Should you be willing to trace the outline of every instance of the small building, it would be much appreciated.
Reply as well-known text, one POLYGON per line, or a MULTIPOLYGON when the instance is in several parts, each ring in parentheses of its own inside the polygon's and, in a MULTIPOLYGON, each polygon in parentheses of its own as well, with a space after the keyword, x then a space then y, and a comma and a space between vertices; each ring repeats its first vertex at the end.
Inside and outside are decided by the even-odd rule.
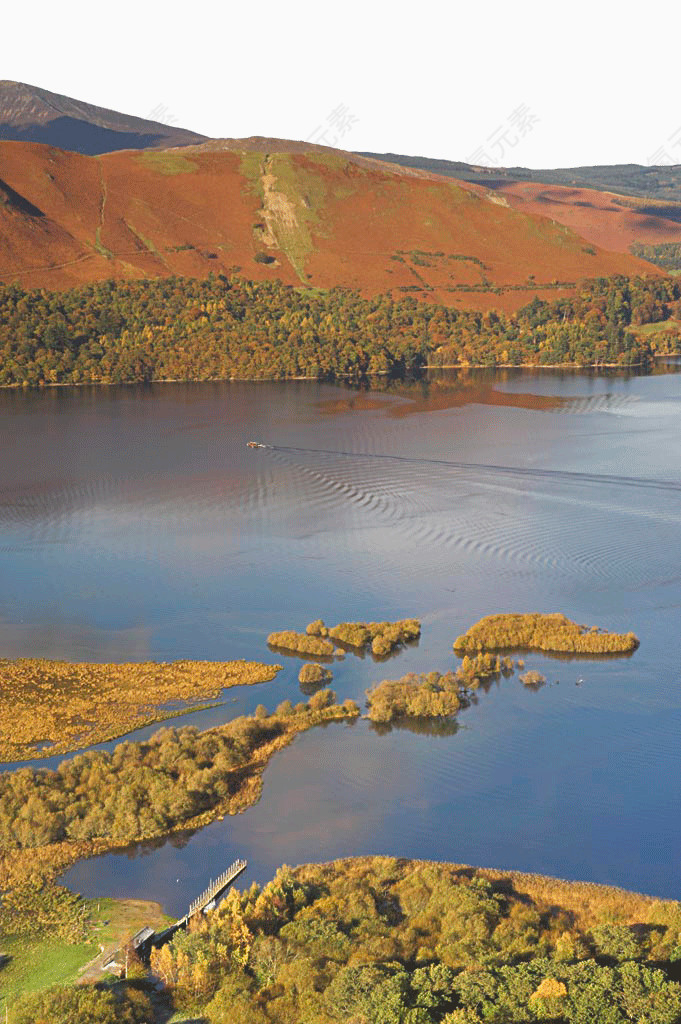
POLYGON ((102 969, 121 977, 125 974, 130 949, 137 957, 144 962, 148 961, 155 932, 153 928, 146 926, 132 936, 128 945, 114 951, 102 964, 102 969))

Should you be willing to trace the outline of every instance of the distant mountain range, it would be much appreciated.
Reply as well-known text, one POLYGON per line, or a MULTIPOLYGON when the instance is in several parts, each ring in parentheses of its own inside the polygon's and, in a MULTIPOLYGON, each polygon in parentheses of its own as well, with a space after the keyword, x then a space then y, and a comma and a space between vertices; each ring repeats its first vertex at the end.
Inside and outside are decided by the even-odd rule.
POLYGON ((611 192, 622 195, 639 197, 651 201, 681 203, 681 164, 672 166, 628 164, 614 165, 602 165, 556 169, 532 169, 521 167, 483 167, 462 162, 386 153, 380 154, 367 152, 362 155, 405 166, 481 185, 486 188, 503 190, 509 186, 519 182, 529 182, 611 192))
POLYGON ((369 294, 393 292, 472 309, 515 309, 537 295, 548 297, 571 293, 581 278, 615 274, 658 273, 650 259, 671 270, 681 254, 681 206, 672 197, 680 168, 638 168, 587 168, 571 171, 532 171, 477 168, 467 164, 382 154, 355 154, 301 142, 255 137, 248 139, 210 139, 182 129, 123 115, 18 83, 0 82, 0 173, 0 281, 55 288, 109 278, 240 272, 255 280, 278 278, 289 284, 325 288, 341 285, 369 294), (644 172, 651 172, 657 198, 638 196, 644 172), (606 190, 607 181, 626 181, 632 192, 615 194, 606 190))
POLYGON ((37 142, 84 154, 92 155, 124 149, 165 148, 197 143, 205 140, 205 136, 158 122, 122 114, 22 83, 0 80, 0 139, 37 142))

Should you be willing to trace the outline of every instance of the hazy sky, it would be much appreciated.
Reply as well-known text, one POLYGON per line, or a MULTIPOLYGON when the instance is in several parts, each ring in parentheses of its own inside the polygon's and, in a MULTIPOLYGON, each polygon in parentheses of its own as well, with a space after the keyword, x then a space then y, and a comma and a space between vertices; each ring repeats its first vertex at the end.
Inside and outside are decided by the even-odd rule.
POLYGON ((633 10, 611 0, 578 0, 558 5, 526 0, 479 3, 349 1, 339 4, 303 0, 182 4, 122 0, 107 6, 76 0, 34 4, 12 4, 3 9, 1 77, 22 81, 123 112, 176 124, 214 137, 260 135, 318 141, 348 149, 399 152, 498 165, 561 166, 596 163, 681 163, 681 91, 678 87, 681 5, 653 0, 633 10))

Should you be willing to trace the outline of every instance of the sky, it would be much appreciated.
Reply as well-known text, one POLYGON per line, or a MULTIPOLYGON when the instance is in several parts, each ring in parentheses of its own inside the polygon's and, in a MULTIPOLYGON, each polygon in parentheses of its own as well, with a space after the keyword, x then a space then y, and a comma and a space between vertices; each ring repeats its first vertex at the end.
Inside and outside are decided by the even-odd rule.
POLYGON ((265 136, 304 139, 351 150, 401 153, 500 166, 554 167, 606 163, 681 163, 681 92, 678 87, 681 5, 653 0, 633 10, 610 0, 576 0, 559 6, 533 0, 478 3, 347 0, 342 4, 304 0, 178 4, 121 0, 113 6, 66 0, 57 4, 40 0, 26 8, 16 3, 3 10, 3 78, 21 81, 102 106, 188 128, 213 137, 265 136))

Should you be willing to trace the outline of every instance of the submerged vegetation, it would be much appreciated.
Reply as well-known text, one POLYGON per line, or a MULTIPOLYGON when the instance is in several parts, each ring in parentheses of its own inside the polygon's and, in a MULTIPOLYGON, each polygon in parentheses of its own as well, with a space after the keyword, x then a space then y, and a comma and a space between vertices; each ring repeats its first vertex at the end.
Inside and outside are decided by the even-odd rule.
MULTIPOLYGON (((14 660, 0 659, 0 760, 6 762, 68 752, 73 749, 113 739, 139 727, 171 717, 179 712, 162 707, 170 702, 204 701, 217 698, 223 688, 271 681, 282 666, 242 661, 217 662, 187 661, 160 663, 95 664, 24 658, 14 660)), ((193 708, 184 706, 179 713, 185 713, 193 708)))
POLYGON ((487 650, 520 649, 579 654, 619 654, 633 652, 639 645, 639 640, 633 632, 618 634, 577 624, 559 613, 549 614, 502 614, 486 616, 456 639, 453 646, 456 652, 477 652, 487 650))
POLYGON ((26 291, 17 285, 0 285, 0 385, 17 385, 144 382, 154 380, 204 380, 246 378, 359 378, 373 374, 403 375, 427 365, 636 365, 680 350, 681 336, 677 327, 647 337, 638 327, 678 319, 681 312, 681 282, 673 279, 612 276, 582 282, 576 295, 548 302, 535 298, 517 313, 469 312, 387 294, 368 299, 337 287, 326 292, 292 288, 278 282, 256 283, 220 275, 203 280, 176 277, 143 281, 107 281, 63 292, 26 291))
MULTIPOLYGON (((143 1016, 95 1017, 101 1021, 162 1021, 175 1011, 180 1019, 198 1019, 217 1024, 458 1024, 676 1024, 681 1016, 681 988, 676 979, 681 946, 681 905, 608 888, 516 873, 386 857, 369 857, 281 869, 267 886, 230 891, 220 906, 152 954, 152 969, 166 987, 143 1016)), ((18 1021, 86 1021, 75 1008, 86 998, 77 988, 64 988, 25 998, 18 1021)), ((144 984, 116 988, 122 1002, 144 984)), ((92 1007, 102 995, 86 988, 92 1007)))

